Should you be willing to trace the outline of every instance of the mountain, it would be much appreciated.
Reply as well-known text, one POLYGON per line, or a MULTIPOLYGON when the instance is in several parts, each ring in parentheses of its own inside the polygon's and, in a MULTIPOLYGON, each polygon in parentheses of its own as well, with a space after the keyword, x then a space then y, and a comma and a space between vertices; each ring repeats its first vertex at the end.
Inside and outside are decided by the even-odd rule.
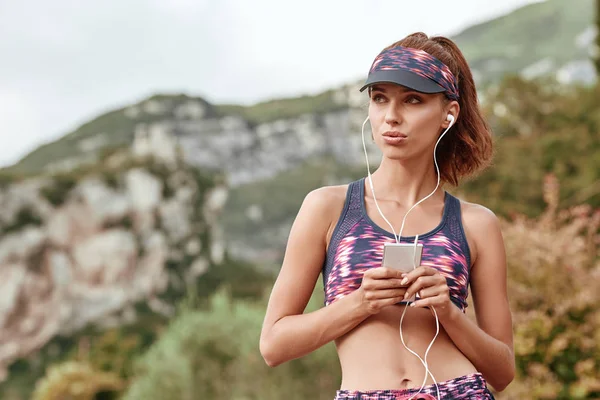
MULTIPOLYGON (((453 37, 462 49, 474 72, 476 80, 481 87, 497 81, 507 74, 520 74, 528 79, 547 74, 553 75, 563 82, 581 81, 590 83, 594 78, 593 64, 589 60, 595 35, 595 29, 593 24, 594 0, 548 0, 544 2, 531 4, 516 10, 509 14, 468 28, 453 37)), ((156 122, 171 117, 185 119, 194 116, 204 118, 224 117, 228 116, 241 117, 251 125, 312 113, 319 113, 343 108, 350 101, 334 96, 343 96, 338 90, 329 90, 317 96, 306 96, 290 99, 274 99, 251 106, 213 105, 201 98, 191 98, 185 95, 173 96, 157 95, 131 106, 109 112, 85 124, 54 142, 43 145, 28 154, 13 166, 3 169, 11 172, 34 173, 44 170, 49 166, 53 169, 67 169, 80 163, 93 162, 101 149, 130 144, 134 137, 136 124, 156 122), (197 104, 190 106, 187 102, 190 98, 197 104)))
POLYGON ((565 83, 576 81, 588 82, 594 79, 594 68, 590 58, 592 54, 592 45, 596 32, 594 25, 594 0, 549 0, 544 2, 531 4, 499 18, 470 27, 453 38, 463 51, 475 74, 481 83, 497 80, 506 74, 522 74, 527 79, 546 74, 556 74, 557 78, 565 83))
MULTIPOLYGON (((224 175, 231 191, 223 216, 223 223, 230 251, 235 256, 267 263, 277 263, 293 217, 306 193, 317 186, 347 181, 364 175, 364 165, 361 139, 358 135, 365 115, 366 95, 359 93, 357 81, 311 96, 272 100, 246 107, 235 105, 215 105, 201 98, 184 95, 157 95, 123 108, 102 115, 56 141, 43 145, 26 156, 13 166, 0 172, 0 183, 42 173, 56 173, 96 163, 115 149, 126 148, 138 156, 151 155, 167 161, 174 159, 179 151, 188 164, 224 175), (177 151, 169 145, 174 138, 180 144, 177 151)), ((559 1, 551 0, 524 7, 502 17, 468 28, 454 37, 464 51, 475 72, 481 90, 499 81, 507 74, 517 74, 529 79, 549 73, 562 82, 591 81, 594 75, 591 63, 588 59, 594 36, 592 0, 559 1)), ((370 158, 374 164, 378 161, 374 153, 370 158)))

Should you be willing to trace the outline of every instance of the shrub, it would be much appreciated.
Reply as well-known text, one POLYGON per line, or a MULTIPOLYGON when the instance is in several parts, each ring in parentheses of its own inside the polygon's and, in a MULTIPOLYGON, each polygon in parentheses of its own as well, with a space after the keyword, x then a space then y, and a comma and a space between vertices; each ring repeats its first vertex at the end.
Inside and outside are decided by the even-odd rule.
MULTIPOLYGON (((172 323, 164 335, 139 362, 138 375, 125 395, 123 400, 184 399, 256 399, 267 400, 274 399, 329 399, 339 384, 339 366, 332 343, 307 356, 272 369, 266 366, 258 350, 259 339, 265 304, 237 301, 231 301, 228 293, 222 289, 212 297, 210 308, 206 310, 184 309, 172 323)), ((314 296, 310 308, 317 308, 318 296, 314 296)))
POLYGON ((18 231, 27 226, 38 226, 42 225, 42 218, 38 214, 32 207, 28 206, 23 206, 18 212, 13 222, 4 227, 0 232, 2 235, 18 231))
POLYGON ((53 205, 56 207, 62 205, 66 200, 70 192, 77 183, 77 177, 73 174, 64 173, 62 174, 58 174, 53 177, 53 182, 41 190, 42 195, 53 205))
POLYGON ((46 376, 36 384, 36 388, 32 396, 32 400, 94 400, 100 398, 107 399, 116 399, 118 392, 122 389, 123 383, 117 376, 111 373, 102 372, 95 370, 87 364, 75 362, 67 362, 50 367, 46 376))
POLYGON ((499 399, 591 399, 600 397, 600 311, 597 306, 600 301, 600 264, 598 256, 600 210, 593 210, 591 206, 582 205, 558 211, 559 188, 556 178, 550 174, 545 181, 544 198, 548 207, 539 219, 530 219, 522 216, 503 224, 509 264, 509 293, 513 314, 517 375, 515 381, 499 399))

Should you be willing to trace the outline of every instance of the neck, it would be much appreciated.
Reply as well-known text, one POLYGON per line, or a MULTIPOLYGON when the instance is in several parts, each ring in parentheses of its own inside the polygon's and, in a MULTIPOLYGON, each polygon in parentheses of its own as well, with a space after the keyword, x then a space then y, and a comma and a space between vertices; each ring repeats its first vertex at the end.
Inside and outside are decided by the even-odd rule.
MULTIPOLYGON (((373 185, 375 189, 378 199, 395 201, 407 207, 410 207, 428 195, 435 189, 437 182, 437 176, 434 164, 432 159, 410 160, 400 162, 383 157, 382 161, 377 171, 372 174, 373 185)), ((435 201, 443 198, 442 182, 436 191, 425 203, 431 200, 435 201)))

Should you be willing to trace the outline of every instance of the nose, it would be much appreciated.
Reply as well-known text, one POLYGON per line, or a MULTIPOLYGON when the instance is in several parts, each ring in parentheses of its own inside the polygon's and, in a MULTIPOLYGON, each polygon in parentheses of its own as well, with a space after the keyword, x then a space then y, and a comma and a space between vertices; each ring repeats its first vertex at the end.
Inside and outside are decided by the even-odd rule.
POLYGON ((400 124, 401 120, 401 116, 397 106, 396 108, 392 101, 388 106, 386 111, 385 118, 385 122, 390 125, 394 126, 400 124))

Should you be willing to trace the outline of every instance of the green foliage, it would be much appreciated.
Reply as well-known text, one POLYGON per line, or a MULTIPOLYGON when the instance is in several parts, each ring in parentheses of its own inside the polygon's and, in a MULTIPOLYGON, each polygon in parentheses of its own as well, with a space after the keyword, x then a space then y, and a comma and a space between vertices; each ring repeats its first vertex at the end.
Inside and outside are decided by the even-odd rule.
POLYGON ((595 207, 600 207, 600 107, 600 88, 566 87, 549 80, 537 81, 527 81, 517 78, 507 78, 503 84, 488 96, 486 112, 496 136, 496 153, 493 166, 475 180, 469 182, 461 188, 470 200, 482 203, 503 216, 520 213, 532 216, 541 214, 545 207, 542 190, 544 176, 549 173, 554 174, 562 184, 559 202, 560 207, 568 207, 576 204, 587 203, 595 207))
MULTIPOLYGON (((227 236, 237 240, 241 240, 250 245, 255 245, 261 248, 268 246, 273 247, 273 243, 279 243, 279 238, 273 238, 266 228, 279 226, 281 224, 290 223, 299 209, 305 196, 312 190, 335 181, 342 183, 361 177, 364 168, 338 164, 332 160, 324 159, 313 159, 291 170, 283 172, 270 179, 232 188, 223 215, 223 223, 227 236), (246 213, 250 205, 257 205, 262 211, 262 219, 254 221, 249 219, 246 213)), ((276 232, 277 236, 281 237, 281 232, 276 232)))
MULTIPOLYGON (((110 220, 106 221, 103 225, 103 229, 108 230, 108 229, 119 228, 128 230, 133 229, 134 224, 131 215, 126 215, 121 218, 117 220, 110 220)), ((140 246, 140 251, 144 249, 140 246)))
POLYGON ((226 255, 225 260, 219 266, 215 266, 199 278, 196 288, 198 295, 203 298, 207 298, 212 295, 223 286, 227 286, 231 297, 236 300, 240 300, 244 299, 253 300, 259 299, 272 281, 273 277, 269 274, 258 271, 255 265, 239 260, 232 259, 226 255))
POLYGON ((106 330, 93 326, 89 326, 78 332, 68 337, 62 336, 56 336, 38 352, 25 359, 19 360, 9 367, 9 380, 0 385, 0 399, 5 400, 29 400, 36 382, 42 380, 51 366, 74 362, 85 365, 97 372, 105 372, 117 377, 124 382, 131 376, 134 362, 138 356, 148 349, 150 345, 156 341, 160 333, 168 323, 167 318, 152 311, 143 302, 136 306, 136 320, 132 323, 106 330))
POLYGON ((480 84, 491 81, 495 81, 506 73, 517 73, 529 66, 543 59, 552 60, 557 67, 574 60, 589 58, 586 49, 575 45, 576 38, 587 27, 593 23, 593 0, 577 0, 573 1, 557 0, 548 0, 543 2, 524 6, 505 16, 470 27, 453 38, 464 53, 471 67, 485 73, 480 84))
POLYGON ((101 395, 103 399, 117 399, 118 394, 123 387, 123 383, 115 374, 98 371, 85 363, 71 362, 66 363, 55 365, 49 368, 47 375, 40 381, 36 385, 32 400, 97 400, 101 395))
POLYGON ((221 105, 216 107, 219 113, 225 115, 237 115, 243 117, 252 125, 256 125, 281 119, 293 118, 304 114, 315 113, 320 114, 348 108, 347 104, 334 102, 334 90, 330 90, 316 95, 307 95, 295 98, 279 99, 263 102, 250 106, 246 107, 234 105, 221 105))
POLYGON ((517 379, 499 399, 594 399, 600 397, 600 311, 597 306, 600 301, 600 254, 598 245, 600 241, 600 210, 584 205, 563 209, 558 209, 559 189, 555 176, 546 176, 544 198, 548 206, 543 214, 534 220, 520 215, 513 222, 503 222, 503 232, 506 244, 509 266, 508 286, 515 330, 515 349, 517 360, 517 379))
MULTIPOLYGON (((161 338, 140 361, 137 374, 123 400, 148 400, 169 398, 178 399, 258 399, 265 400, 285 398, 290 399, 329 399, 339 384, 339 366, 333 345, 329 345, 308 356, 271 369, 266 366, 258 350, 258 345, 265 303, 232 301, 226 291, 220 291, 212 297, 209 310, 198 310, 184 308, 161 338)), ((322 295, 314 295, 308 310, 319 307, 322 300, 322 295)))
POLYGON ((126 378, 131 376, 133 367, 132 362, 135 357, 139 355, 144 348, 144 344, 140 335, 133 332, 128 332, 124 329, 112 328, 97 337, 86 337, 85 340, 88 343, 89 349, 83 358, 97 370, 102 371, 111 372, 120 377, 126 378))
POLYGON ((65 173, 61 174, 58 174, 54 176, 51 182, 41 189, 41 193, 50 203, 56 207, 62 205, 66 200, 71 190, 77 184, 78 176, 74 173, 65 173))
POLYGON ((16 172, 9 171, 9 170, 5 168, 1 168, 3 169, 0 169, 0 189, 3 189, 16 182, 17 182, 23 178, 21 174, 17 174, 16 172))
MULTIPOLYGON (((0 397, 4 400, 27 400, 36 380, 41 378, 44 372, 44 366, 61 364, 68 361, 75 361, 84 363, 97 371, 109 372, 127 382, 133 375, 133 368, 136 361, 160 336, 170 321, 151 310, 146 303, 140 303, 135 306, 136 318, 135 322, 111 329, 105 330, 90 326, 70 337, 56 337, 31 359, 18 361, 10 367, 10 381, 0 387, 0 397)), ((250 264, 228 258, 219 266, 211 266, 208 272, 200 277, 196 287, 187 292, 180 293, 175 297, 195 306, 207 306, 209 296, 213 295, 218 289, 227 286, 233 301, 247 301, 254 302, 262 298, 264 292, 272 283, 274 277, 256 271, 250 264)))
POLYGON ((2 229, 1 234, 7 234, 12 232, 17 231, 28 225, 39 226, 42 224, 42 219, 29 207, 25 206, 20 209, 17 214, 14 221, 10 224, 6 226, 2 229))

